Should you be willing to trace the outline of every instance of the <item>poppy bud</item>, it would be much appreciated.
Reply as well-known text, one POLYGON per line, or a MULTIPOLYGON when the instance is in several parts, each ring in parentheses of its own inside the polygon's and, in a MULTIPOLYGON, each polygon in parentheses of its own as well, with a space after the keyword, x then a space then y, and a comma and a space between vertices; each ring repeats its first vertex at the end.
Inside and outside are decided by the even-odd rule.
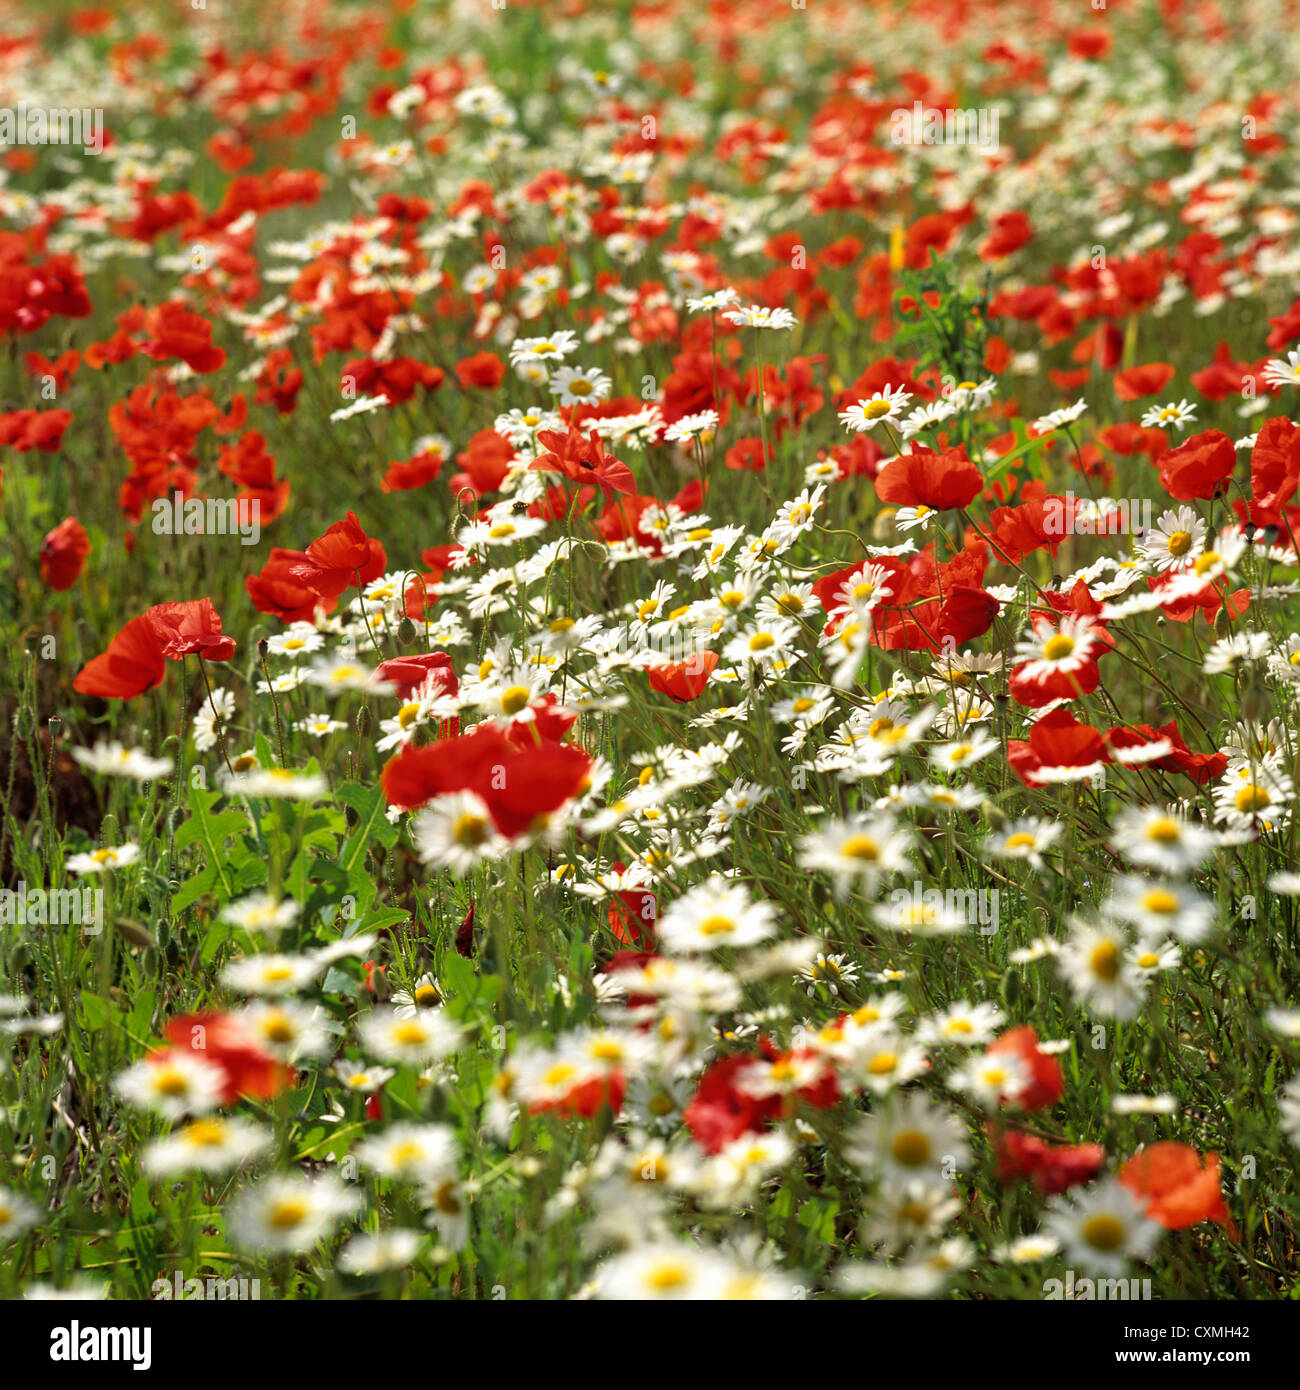
POLYGON ((397 639, 400 645, 408 647, 414 645, 417 637, 417 630, 413 621, 405 615, 398 624, 397 639))
POLYGON ((1002 989, 1003 1002, 1009 1010, 1014 1010, 1020 999, 1022 991, 1019 974, 1015 971, 1008 971, 1004 978, 1002 989))

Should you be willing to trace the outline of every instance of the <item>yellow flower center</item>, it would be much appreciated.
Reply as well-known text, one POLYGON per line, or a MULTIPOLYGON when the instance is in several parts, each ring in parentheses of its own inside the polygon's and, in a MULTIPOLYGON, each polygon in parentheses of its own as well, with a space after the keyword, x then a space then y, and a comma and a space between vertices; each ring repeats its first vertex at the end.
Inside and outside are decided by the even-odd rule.
POLYGON ((846 858, 864 862, 876 862, 880 856, 879 846, 874 839, 865 835, 851 836, 841 847, 841 854, 846 858))
POLYGON ((307 1204, 300 1199, 289 1198, 277 1201, 273 1206, 270 1213, 270 1225, 279 1230, 291 1230, 301 1224, 308 1214, 307 1204))
POLYGON ((1058 633, 1047 640, 1043 648, 1043 657, 1050 661, 1056 661, 1063 660, 1072 654, 1076 645, 1073 639, 1067 635, 1058 633))
POLYGON ((457 817, 452 828, 452 836, 457 844, 470 848, 482 845, 488 837, 487 821, 482 817, 468 812, 457 817))
POLYGON ((1105 1213, 1092 1216, 1084 1225, 1081 1233, 1086 1243, 1095 1249, 1106 1252, 1113 1251, 1124 1245, 1125 1229, 1123 1222, 1115 1216, 1105 1213))
POLYGON ((1167 542, 1168 553, 1173 556, 1178 557, 1186 554, 1192 546, 1192 533, 1185 531, 1177 531, 1170 535, 1167 542))
POLYGON ((507 688, 501 695, 501 706, 504 713, 510 716, 517 714, 529 704, 532 692, 528 687, 517 685, 507 688))
POLYGON ((890 1148, 893 1159, 902 1166, 914 1168, 922 1166, 929 1162, 931 1154, 931 1144, 927 1134, 917 1130, 906 1130, 900 1132, 893 1137, 890 1148))
POLYGON ((1271 799, 1268 790, 1255 784, 1251 784, 1238 791, 1234 802, 1239 813, 1253 813, 1258 812, 1269 806, 1271 799))
POLYGON ((1113 982, 1119 974, 1121 960, 1118 946, 1113 941, 1107 940, 1098 944, 1093 950, 1089 959, 1089 967, 1095 975, 1104 981, 1113 982))
POLYGON ((737 929, 734 921, 724 916, 719 915, 710 917, 700 923, 698 930, 701 936, 725 935, 733 932, 737 929))

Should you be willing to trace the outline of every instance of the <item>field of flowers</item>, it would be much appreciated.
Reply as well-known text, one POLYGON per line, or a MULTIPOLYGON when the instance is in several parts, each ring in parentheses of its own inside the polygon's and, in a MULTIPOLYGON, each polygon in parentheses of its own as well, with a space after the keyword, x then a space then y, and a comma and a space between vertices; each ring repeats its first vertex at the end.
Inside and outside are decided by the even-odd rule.
POLYGON ((555 0, 141 0, 128 6, 0 1, 0 1290, 2 1298, 824 1299, 1300 1299, 1300 878, 1294 801, 1300 770, 1300 188, 1300 7, 1292 0, 555 0))

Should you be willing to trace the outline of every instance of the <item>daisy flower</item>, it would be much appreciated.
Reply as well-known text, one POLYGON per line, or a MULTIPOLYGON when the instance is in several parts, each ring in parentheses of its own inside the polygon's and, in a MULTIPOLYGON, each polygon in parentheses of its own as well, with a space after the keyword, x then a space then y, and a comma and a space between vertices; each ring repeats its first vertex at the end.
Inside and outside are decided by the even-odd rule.
POLYGON ((455 1134, 451 1127, 440 1123, 403 1122, 390 1125, 381 1135, 361 1140, 354 1150, 361 1165, 383 1177, 408 1182, 440 1181, 455 1172, 457 1153, 455 1134))
POLYGON ((71 754, 74 760, 90 772, 142 781, 151 781, 167 775, 175 769, 171 759, 152 757, 140 749, 128 748, 120 742, 99 742, 89 749, 73 747, 71 754))
POLYGON ((876 1174, 898 1181, 923 1180, 948 1183, 969 1159, 965 1127, 949 1111, 941 1109, 916 1092, 896 1092, 884 1108, 859 1118, 847 1131, 844 1153, 846 1159, 865 1174, 876 1174))
POLYGON ((1083 1190, 1076 1196, 1061 1195, 1048 1201, 1042 1235, 1059 1242, 1065 1264, 1104 1276, 1121 1277, 1130 1260, 1146 1261, 1151 1255, 1162 1234, 1162 1227, 1145 1216, 1144 1203, 1113 1178, 1107 1178, 1083 1190))
POLYGON ((1141 556, 1159 572, 1191 564, 1205 549, 1206 525, 1190 507, 1182 507, 1177 510, 1166 510, 1152 529, 1143 534, 1138 546, 1141 556))
POLYGON ((235 1244, 257 1252, 287 1254, 308 1252, 341 1221, 353 1215, 362 1205, 361 1194, 349 1191, 333 1173, 311 1178, 298 1175, 278 1175, 270 1177, 236 1196, 227 1208, 230 1236, 235 1244))
POLYGON ((1145 995, 1145 982, 1128 959, 1129 941, 1117 928, 1105 923, 1093 925, 1076 920, 1067 939, 1056 955, 1058 968, 1070 987, 1076 1003, 1100 1016, 1126 1021, 1138 1016, 1145 995))
POLYGON ((11 1189, 0 1189, 0 1243, 6 1243, 14 1240, 26 1230, 36 1224, 44 1214, 41 1208, 29 1200, 22 1194, 11 1189))
POLYGON ((225 1072, 196 1054, 169 1049, 133 1064, 114 1079, 114 1089, 130 1104, 139 1108, 156 1110, 166 1118, 173 1120, 215 1109, 221 1104, 226 1084, 225 1072))
POLYGON ((754 902, 744 886, 715 875, 672 902, 659 921, 659 935, 666 950, 683 952, 710 951, 723 947, 749 946, 772 936, 776 927, 776 909, 765 901, 754 902))
POLYGON ((560 406, 576 406, 606 399, 612 388, 612 379, 598 370, 579 367, 563 367, 552 373, 548 386, 551 393, 557 397, 560 406))
POLYGON ((1271 359, 1266 363, 1262 377, 1266 385, 1279 387, 1300 385, 1300 351, 1291 350, 1285 359, 1271 359))
POLYGON ((897 826, 886 817, 860 817, 833 823, 802 838, 799 862, 804 868, 828 872, 834 880, 837 896, 843 897, 850 887, 859 886, 863 891, 872 892, 882 876, 910 869, 908 854, 912 841, 910 832, 897 826))
POLYGON ((410 827, 417 853, 424 863, 451 870, 455 876, 462 877, 483 861, 502 857, 509 850, 509 842, 497 831, 485 802, 475 792, 463 791, 435 797, 413 817, 410 827))
POLYGON ((1190 872, 1199 866, 1214 850, 1215 842, 1213 834, 1197 822, 1189 821, 1177 813, 1160 807, 1126 808, 1116 818, 1111 837, 1112 842, 1120 854, 1134 864, 1173 874, 1190 872))
POLYGON ((1130 874, 1116 880, 1102 910, 1109 916, 1134 927, 1139 936, 1161 938, 1170 934, 1183 942, 1194 943, 1208 937, 1214 924, 1215 908, 1213 902, 1194 890, 1172 883, 1156 883, 1130 874))
POLYGON ((796 325, 797 321, 793 313, 785 308, 774 308, 753 304, 749 306, 728 310, 723 313, 723 318, 734 325, 759 329, 792 330, 796 325))
POLYGON ((1059 839, 1065 827, 1059 822, 1030 818, 1021 818, 1011 822, 1001 831, 985 839, 983 847, 986 852, 998 858, 1027 860, 1037 871, 1044 868, 1043 854, 1059 839))
POLYGON ((288 994, 308 986, 323 972, 323 966, 318 956, 275 953, 264 953, 235 959, 229 962, 221 972, 221 981, 230 989, 240 994, 275 996, 288 994))
POLYGON ((83 875, 117 871, 136 862, 139 857, 139 846, 132 841, 118 846, 99 848, 95 850, 70 856, 66 863, 66 869, 72 874, 83 875))
POLYGON ((870 431, 878 424, 897 424, 911 401, 911 394, 888 383, 883 390, 875 392, 868 398, 862 399, 839 413, 839 422, 850 432, 870 431))
POLYGON ((156 1177, 166 1177, 192 1172, 218 1174, 240 1167, 265 1153, 270 1147, 270 1137, 263 1129, 242 1119, 204 1116, 180 1127, 164 1138, 146 1145, 142 1157, 142 1165, 146 1173, 156 1177))
POLYGON ((1196 421, 1195 407, 1183 398, 1177 403, 1151 407, 1141 418, 1141 425, 1145 428, 1174 428, 1181 432, 1187 425, 1196 421))
POLYGON ((293 924, 298 918, 300 911, 299 905, 291 900, 279 900, 268 894, 254 894, 227 904, 220 913, 220 919, 249 931, 273 934, 293 924))
POLYGON ((422 1010, 414 1017, 401 1015, 395 1008, 381 1006, 375 1008, 359 1022, 358 1029, 362 1044, 369 1052, 388 1062, 421 1066, 440 1060, 454 1051, 460 1042, 460 1030, 441 1010, 431 1009, 422 1010))

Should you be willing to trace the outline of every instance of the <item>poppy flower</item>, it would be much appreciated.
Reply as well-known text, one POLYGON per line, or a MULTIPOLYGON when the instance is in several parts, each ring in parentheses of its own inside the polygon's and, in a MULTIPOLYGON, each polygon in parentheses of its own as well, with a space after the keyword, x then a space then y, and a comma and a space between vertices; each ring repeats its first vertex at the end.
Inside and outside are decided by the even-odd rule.
POLYGON ((165 662, 157 632, 146 614, 131 620, 113 637, 104 653, 92 659, 79 673, 74 681, 74 689, 81 693, 115 699, 132 698, 159 685, 165 673, 165 662))
POLYGON ((683 1117, 696 1142, 709 1154, 717 1154, 729 1143, 747 1133, 757 1133, 780 1113, 781 1099, 779 1095, 756 1097, 737 1086, 737 1074, 754 1063, 754 1057, 744 1055, 725 1058, 710 1065, 701 1076, 695 1095, 684 1109, 683 1117))
POLYGON ((1214 498, 1235 469, 1236 451, 1231 439, 1219 430, 1208 430, 1165 452, 1159 459, 1160 482, 1170 496, 1178 501, 1214 498))
POLYGON ((738 440, 724 455, 724 464, 728 469, 753 472, 764 471, 773 458, 772 446, 768 445, 765 451, 761 438, 747 437, 738 440))
POLYGON ((580 427, 574 425, 563 435, 556 431, 538 431, 537 442, 548 451, 538 456, 529 466, 530 470, 558 472, 579 483, 599 488, 608 503, 613 493, 630 494, 635 492, 635 479, 627 465, 605 452, 604 442, 594 427, 586 437, 580 427))
POLYGON ((459 684, 452 658, 445 652, 439 651, 395 658, 383 662, 375 669, 375 680, 391 684, 396 698, 405 702, 432 676, 440 693, 453 696, 458 693, 459 684))
POLYGON ((1121 400, 1130 401, 1156 394, 1171 380, 1175 373, 1175 368, 1169 363, 1156 362, 1132 367, 1116 373, 1113 379, 1114 392, 1121 400))
POLYGON ((544 741, 521 749, 495 727, 486 723, 465 734, 442 739, 432 744, 402 750, 385 765, 380 782, 389 804, 411 811, 437 796, 460 791, 475 792, 485 803, 500 834, 512 839, 532 831, 548 816, 581 792, 593 761, 580 747, 544 741))
POLYGON ((1035 235, 1033 227, 1025 213, 1014 210, 998 216, 989 235, 981 245, 978 252, 979 258, 986 261, 1004 258, 1029 242, 1035 235))
POLYGON ((137 345, 141 353, 156 360, 178 358, 197 374, 213 373, 225 364, 226 357, 224 350, 211 344, 212 324, 177 301, 170 301, 147 312, 145 323, 146 338, 137 345))
POLYGON ((64 591, 71 587, 80 576, 91 547, 87 533, 74 517, 68 517, 44 537, 40 553, 40 572, 42 581, 55 591, 64 591))
POLYGON ((233 655, 236 647, 234 640, 222 634, 222 622, 210 599, 205 597, 198 600, 162 603, 149 609, 144 616, 150 620, 158 637, 163 655, 168 659, 181 660, 187 655, 195 654, 214 661, 226 661, 233 655))
POLYGON ((692 702, 702 693, 719 661, 718 653, 700 650, 681 663, 667 663, 648 667, 646 673, 651 688, 679 703, 692 702))
POLYGON ((320 594, 296 576, 297 568, 307 560, 306 553, 274 547, 267 562, 258 574, 246 576, 244 582, 246 591, 258 611, 276 616, 286 623, 313 620, 318 607, 327 613, 336 607, 338 599, 320 594))
MULTIPOLYGON (((655 926, 658 916, 658 902, 656 894, 651 889, 633 888, 615 894, 608 907, 608 925, 616 940, 625 945, 650 949, 655 945, 655 926)), ((625 872, 627 867, 622 861, 611 864, 611 871, 617 874, 625 872)))
POLYGON ((1042 768, 1053 767, 1086 768, 1100 762, 1110 762, 1110 756, 1102 735, 1099 731, 1075 719, 1066 708, 1058 708, 1039 718, 1031 728, 1028 741, 1007 740, 1007 761, 1025 786, 1038 787, 1045 785, 1034 779, 1034 773, 1042 768))
POLYGON ((328 528, 326 532, 309 545, 302 561, 290 564, 290 575, 304 586, 322 597, 336 598, 351 586, 367 584, 385 573, 387 561, 382 542, 366 536, 354 512, 349 511, 344 519, 328 528))
POLYGON ((129 622, 114 636, 105 652, 89 661, 74 680, 74 690, 104 698, 128 699, 154 688, 164 677, 166 660, 180 660, 193 653, 214 661, 227 661, 235 650, 234 640, 222 634, 221 620, 208 597, 199 600, 158 604, 129 622))
POLYGON ((494 389, 499 386, 505 375, 506 367, 499 357, 492 352, 484 351, 462 359, 455 365, 455 373, 462 388, 494 389))
POLYGON ((961 447, 940 454, 926 449, 918 449, 893 459, 879 470, 875 482, 877 496, 883 502, 899 506, 922 507, 941 511, 967 507, 983 489, 984 481, 979 469, 968 458, 961 447))
POLYGON ((52 453, 58 450, 64 432, 73 419, 72 411, 59 409, 50 411, 20 410, 0 416, 0 446, 10 447, 19 452, 38 451, 52 453))
POLYGON ((1032 1026, 1022 1025, 1007 1029, 985 1049, 985 1056, 1013 1055, 1022 1065, 1028 1078, 1027 1083, 1017 1096, 1018 1103, 1024 1110, 1031 1111, 1050 1107, 1060 1099, 1064 1092, 1064 1083, 1062 1069, 1056 1057, 1040 1049, 1037 1031, 1032 1026))
POLYGON ((1202 1157, 1195 1148, 1173 1141, 1160 1141, 1144 1147, 1124 1164, 1118 1175, 1119 1182, 1137 1198, 1146 1202, 1146 1215, 1167 1229, 1180 1230, 1210 1219, 1235 1234, 1235 1226, 1223 1200, 1218 1155, 1211 1152, 1202 1157))
POLYGON ((294 1082, 294 1072, 289 1066, 263 1051, 245 1025, 236 1016, 210 1010, 169 1019, 164 1034, 176 1051, 194 1050, 223 1073, 225 1083, 221 1098, 222 1104, 232 1104, 241 1097, 263 1100, 272 1098, 294 1082))
POLYGON ((1284 416, 1269 418, 1258 432, 1251 456, 1251 475, 1253 500, 1260 512, 1274 516, 1294 495, 1300 482, 1300 428, 1284 416))
POLYGON ((1100 1170, 1105 1160, 1105 1149, 1095 1142, 1077 1145, 1055 1144, 1011 1128, 993 1137, 998 1179, 1004 1183, 1021 1178, 1030 1178, 1043 1195, 1055 1195, 1092 1180, 1100 1170))

